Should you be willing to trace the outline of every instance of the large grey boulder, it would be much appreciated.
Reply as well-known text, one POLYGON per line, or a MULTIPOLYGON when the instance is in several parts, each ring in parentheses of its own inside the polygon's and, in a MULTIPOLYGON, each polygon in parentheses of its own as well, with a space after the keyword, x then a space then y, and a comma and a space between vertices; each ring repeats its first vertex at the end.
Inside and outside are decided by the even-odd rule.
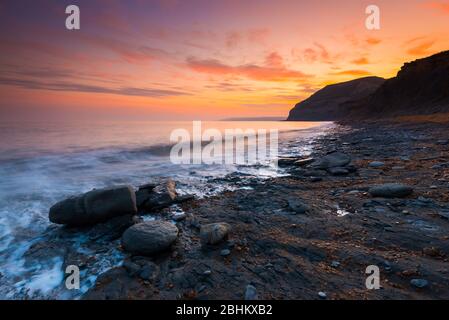
POLYGON ((171 223, 164 221, 160 221, 150 221, 137 224, 131 227, 125 231, 122 237, 122 245, 125 250, 131 253, 148 256, 168 249, 177 238, 178 236, 178 228, 171 223))
POLYGON ((413 188, 409 186, 397 183, 390 183, 382 185, 376 186, 375 186, 369 189, 369 193, 374 197, 395 198, 400 198, 405 197, 413 193, 413 188))
POLYGON ((137 214, 136 199, 134 191, 131 186, 121 186, 117 187, 104 189, 96 189, 79 196, 69 198, 57 203, 49 209, 49 220, 54 223, 72 226, 82 226, 91 225, 106 221, 112 218, 124 215, 133 215, 137 214))
POLYGON ((313 167, 317 169, 327 170, 327 169, 339 167, 344 167, 348 165, 351 161, 351 157, 349 155, 339 152, 334 152, 332 153, 327 155, 318 160, 312 164, 313 167))
POLYGON ((214 245, 219 243, 227 238, 229 233, 231 229, 230 225, 226 223, 214 223, 212 224, 202 225, 200 229, 200 235, 201 241, 203 245, 208 244, 214 245))

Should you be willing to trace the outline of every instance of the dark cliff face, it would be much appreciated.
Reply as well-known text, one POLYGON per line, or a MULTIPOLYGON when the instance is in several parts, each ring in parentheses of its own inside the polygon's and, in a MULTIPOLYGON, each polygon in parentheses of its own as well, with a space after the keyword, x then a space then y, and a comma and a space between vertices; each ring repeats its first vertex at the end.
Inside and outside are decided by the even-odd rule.
POLYGON ((449 112, 449 50, 435 55, 405 64, 394 78, 386 80, 374 77, 359 79, 326 87, 316 93, 306 100, 298 104, 291 110, 288 120, 309 120, 332 121, 358 119, 375 119, 392 117, 404 115, 417 115, 449 112))
POLYGON ((309 98, 299 103, 291 110, 287 120, 292 121, 328 121, 339 120, 345 118, 348 112, 346 104, 353 101, 358 101, 372 94, 378 87, 384 83, 384 79, 376 77, 368 77, 327 86, 318 91, 309 98))
POLYGON ((430 57, 418 60, 405 64, 398 73, 396 77, 388 80, 367 100, 365 105, 362 111, 362 106, 353 106, 352 115, 360 117, 390 117, 402 115, 416 115, 449 112, 449 50, 430 57))

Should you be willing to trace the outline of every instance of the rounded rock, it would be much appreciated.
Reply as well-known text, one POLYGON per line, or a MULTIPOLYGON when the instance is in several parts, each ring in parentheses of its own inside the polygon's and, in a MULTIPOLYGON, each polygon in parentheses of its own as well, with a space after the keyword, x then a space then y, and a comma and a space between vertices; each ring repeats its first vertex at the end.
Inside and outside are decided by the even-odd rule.
POLYGON ((212 224, 202 225, 200 229, 200 236, 202 244, 209 244, 213 245, 217 244, 226 239, 229 233, 231 228, 229 224, 225 223, 214 223, 212 224))
POLYGON ((424 279, 412 279, 410 282, 411 285, 415 287, 420 289, 424 288, 428 286, 428 281, 424 279))
POLYGON ((178 228, 171 223, 163 221, 149 221, 134 225, 125 231, 122 237, 122 246, 127 251, 134 254, 151 255, 168 249, 177 238, 178 236, 178 228))

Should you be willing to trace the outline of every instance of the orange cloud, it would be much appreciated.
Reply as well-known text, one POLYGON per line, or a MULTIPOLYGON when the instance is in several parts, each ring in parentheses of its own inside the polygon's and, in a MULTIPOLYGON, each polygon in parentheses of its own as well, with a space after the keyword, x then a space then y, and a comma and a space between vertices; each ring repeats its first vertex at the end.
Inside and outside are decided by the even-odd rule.
POLYGON ((352 61, 350 61, 354 64, 360 65, 364 65, 369 64, 369 62, 367 58, 363 57, 362 58, 356 59, 352 61))
POLYGON ((380 39, 371 37, 366 39, 366 43, 367 43, 371 45, 376 45, 381 43, 383 41, 380 39))
POLYGON ((267 66, 278 67, 283 67, 284 65, 283 59, 280 55, 280 54, 276 52, 272 52, 266 57, 265 62, 267 66))
POLYGON ((443 13, 448 14, 449 14, 449 2, 439 2, 434 1, 426 3, 423 5, 428 8, 435 9, 443 13))
POLYGON ((436 42, 432 40, 424 42, 423 42, 408 49, 407 52, 408 54, 413 55, 419 55, 417 56, 425 55, 429 53, 428 49, 430 49, 433 45, 436 42))
POLYGON ((231 66, 224 64, 217 60, 213 59, 205 60, 201 60, 191 57, 187 59, 187 65, 193 70, 197 72, 219 75, 229 75, 242 76, 253 80, 262 81, 271 81, 276 82, 291 81, 295 81, 311 77, 299 71, 289 69, 283 65, 281 57, 276 53, 271 53, 266 59, 267 66, 259 66, 254 64, 250 64, 237 66, 231 66))

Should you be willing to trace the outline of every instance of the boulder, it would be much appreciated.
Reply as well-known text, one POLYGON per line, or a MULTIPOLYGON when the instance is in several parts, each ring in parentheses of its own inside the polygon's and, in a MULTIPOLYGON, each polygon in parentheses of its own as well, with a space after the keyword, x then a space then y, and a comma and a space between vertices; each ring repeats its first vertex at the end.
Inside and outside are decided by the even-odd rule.
POLYGON ((131 227, 125 231, 122 237, 122 246, 127 251, 134 254, 138 254, 146 256, 154 254, 168 249, 178 237, 178 228, 171 223, 157 220, 155 221, 150 221, 137 224, 131 227))
POLYGON ((349 155, 339 152, 333 152, 323 157, 315 162, 314 162, 312 166, 317 169, 327 170, 331 168, 339 167, 343 167, 347 165, 351 162, 351 158, 349 155))
POLYGON ((156 209, 161 209, 169 206, 177 202, 178 195, 176 191, 176 183, 171 179, 167 179, 159 184, 153 188, 149 188, 139 189, 136 193, 137 202, 139 209, 151 210, 156 209))
POLYGON ((202 225, 200 229, 200 236, 202 244, 209 244, 214 245, 219 243, 227 238, 231 228, 229 224, 225 223, 214 223, 212 224, 202 225))
POLYGON ((79 196, 69 198, 58 203, 51 207, 49 213, 49 218, 51 222, 71 226, 82 226, 91 225, 106 221, 112 218, 124 215, 133 215, 137 214, 136 199, 134 191, 131 186, 121 186, 117 187, 104 189, 96 189, 79 196))
POLYGON ((368 192, 374 197, 395 198, 400 198, 405 197, 413 193, 413 188, 409 186, 397 183, 391 183, 387 184, 371 187, 368 192))

